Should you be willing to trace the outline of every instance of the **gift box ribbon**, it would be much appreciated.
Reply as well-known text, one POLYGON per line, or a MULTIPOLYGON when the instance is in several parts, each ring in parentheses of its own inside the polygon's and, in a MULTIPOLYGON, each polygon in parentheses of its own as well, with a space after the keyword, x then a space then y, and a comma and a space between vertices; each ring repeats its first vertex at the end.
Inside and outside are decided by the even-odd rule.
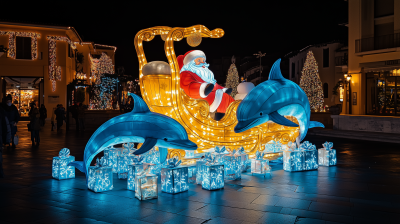
POLYGON ((261 159, 262 161, 265 154, 264 152, 257 151, 256 154, 256 159, 261 159))
POLYGON ((303 142, 300 146, 300 150, 304 151, 305 150, 316 150, 316 146, 311 143, 307 141, 303 142))
POLYGON ((144 157, 140 155, 133 157, 133 163, 136 165, 142 165, 143 163, 144 157))
POLYGON ((328 150, 332 149, 333 145, 333 143, 331 142, 326 142, 322 144, 325 149, 328 150))
POLYGON ((59 157, 62 159, 64 159, 70 156, 70 150, 68 148, 64 148, 62 149, 61 149, 59 153, 59 157))
POLYGON ((181 163, 181 159, 180 161, 178 157, 174 157, 170 159, 167 161, 167 167, 169 168, 173 168, 178 167, 181 163))
POLYGON ((96 161, 96 168, 106 167, 107 165, 107 163, 106 158, 105 160, 102 156, 101 159, 97 158, 96 161))
POLYGON ((225 152, 226 150, 225 146, 221 147, 221 148, 217 146, 215 148, 215 152, 220 154, 225 152))

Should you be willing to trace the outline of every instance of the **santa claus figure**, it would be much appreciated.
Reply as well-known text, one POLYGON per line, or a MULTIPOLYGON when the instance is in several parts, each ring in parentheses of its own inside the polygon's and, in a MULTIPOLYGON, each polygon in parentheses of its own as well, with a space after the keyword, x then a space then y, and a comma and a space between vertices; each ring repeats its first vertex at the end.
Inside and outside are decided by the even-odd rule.
POLYGON ((220 120, 224 115, 228 106, 235 100, 229 95, 232 91, 232 89, 223 87, 217 84, 212 71, 208 69, 209 65, 206 62, 206 57, 203 51, 197 50, 192 50, 183 55, 178 56, 177 60, 180 68, 180 87, 184 90, 186 94, 192 98, 199 99, 205 99, 209 103, 210 107, 210 112, 215 112, 215 119, 220 120))

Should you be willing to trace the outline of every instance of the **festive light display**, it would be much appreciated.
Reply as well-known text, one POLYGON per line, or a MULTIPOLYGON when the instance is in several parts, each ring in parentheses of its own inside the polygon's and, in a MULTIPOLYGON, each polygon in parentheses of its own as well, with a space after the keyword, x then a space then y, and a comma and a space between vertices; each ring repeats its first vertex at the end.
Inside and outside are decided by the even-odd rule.
POLYGON ((276 142, 272 140, 272 141, 265 145, 265 149, 264 152, 269 153, 275 153, 279 152, 283 150, 281 142, 278 141, 276 142))
MULTIPOLYGON (((163 26, 154 27, 142 30, 137 33, 134 41, 139 63, 139 71, 140 85, 142 96, 149 107, 151 111, 163 114, 172 118, 179 122, 185 129, 191 141, 195 142, 198 146, 196 153, 205 153, 216 146, 223 145, 232 149, 238 149, 241 145, 249 155, 254 155, 257 150, 261 150, 260 146, 267 143, 272 139, 286 144, 289 141, 294 141, 298 134, 298 127, 286 127, 276 124, 261 124, 260 127, 250 129, 243 133, 235 133, 234 128, 237 122, 236 112, 240 101, 233 102, 229 107, 223 119, 216 121, 211 118, 209 112, 209 106, 206 101, 199 99, 193 99, 187 96, 180 87, 180 73, 179 66, 176 59, 177 54, 174 49, 174 42, 188 38, 190 34, 197 32, 201 33, 202 38, 221 38, 225 32, 221 29, 210 30, 206 27, 202 25, 183 28, 179 27, 174 28, 163 26), (161 72, 156 72, 143 74, 143 68, 148 62, 145 56, 143 41, 152 41, 156 35, 160 35, 165 41, 164 45, 165 55, 167 56, 169 67, 161 72)), ((288 119, 295 121, 294 117, 288 117, 288 119)))
POLYGON ((149 173, 151 169, 151 166, 154 166, 154 164, 144 163, 143 162, 144 157, 140 155, 139 156, 135 156, 133 159, 133 165, 128 165, 128 177, 127 186, 128 190, 132 190, 135 191, 135 180, 138 175, 144 172, 149 173))
POLYGON ((223 156, 225 153, 229 153, 226 151, 226 147, 224 146, 221 147, 217 146, 215 148, 215 152, 212 154, 215 155, 216 159, 219 163, 222 163, 223 161, 223 156))
POLYGON ((307 141, 306 141, 300 145, 300 148, 296 148, 293 143, 291 143, 288 149, 283 152, 283 167, 285 171, 296 171, 311 170, 318 169, 317 153, 315 145, 312 144, 307 141))
POLYGON ((157 182, 158 178, 156 175, 146 174, 139 174, 136 176, 135 193, 135 197, 139 199, 140 200, 147 200, 151 199, 158 198, 158 187, 157 182))
POLYGON ((17 36, 26 37, 30 37, 31 39, 31 54, 32 60, 36 60, 37 58, 38 53, 37 52, 38 48, 37 43, 37 39, 41 37, 41 35, 40 33, 30 32, 25 32, 5 31, 0 31, 0 35, 9 35, 9 44, 8 57, 10 57, 14 59, 16 58, 16 38, 17 36))
POLYGON ((218 164, 215 155, 211 155, 211 160, 208 160, 206 164, 204 165, 203 166, 202 188, 208 190, 213 190, 222 189, 224 186, 224 165, 222 164, 218 164))
POLYGON ((311 170, 318 169, 318 159, 317 161, 318 156, 316 148, 316 146, 307 141, 304 141, 300 146, 300 148, 303 152, 304 150, 304 158, 305 162, 304 166, 304 170, 311 170))
POLYGON ((337 150, 333 149, 332 150, 333 144, 332 142, 325 142, 323 145, 324 148, 318 149, 318 165, 323 166, 332 166, 337 164, 336 151, 337 150))
POLYGON ((104 150, 104 157, 108 164, 107 165, 111 167, 112 167, 112 171, 113 173, 117 173, 118 171, 118 155, 122 152, 122 148, 118 148, 111 146, 104 150))
POLYGON ((193 167, 188 167, 188 182, 191 183, 196 183, 196 175, 197 167, 195 166, 191 166, 193 167))
POLYGON ((224 178, 228 180, 234 180, 241 179, 241 174, 242 170, 241 165, 241 157, 237 155, 235 150, 234 150, 228 154, 223 156, 224 171, 225 173, 224 178))
POLYGON ((251 160, 251 173, 254 174, 260 174, 264 175, 271 172, 270 171, 269 160, 264 160, 264 158, 263 158, 265 154, 264 152, 257 152, 256 154, 256 158, 251 160))
POLYGON ((102 52, 102 53, 99 59, 95 58, 90 54, 89 53, 89 57, 91 64, 91 80, 97 85, 99 85, 101 81, 100 77, 104 74, 114 74, 115 72, 114 66, 112 60, 106 53, 102 52))
POLYGON ((304 66, 302 70, 302 75, 300 81, 300 86, 304 91, 308 97, 311 109, 316 110, 321 109, 322 111, 324 101, 324 97, 323 93, 322 84, 319 76, 318 69, 318 65, 312 52, 313 51, 309 51, 307 54, 306 61, 305 60, 304 66))
POLYGON ((241 172, 246 172, 249 167, 250 167, 250 163, 249 156, 245 151, 243 147, 240 147, 238 151, 236 153, 237 156, 241 158, 240 159, 241 172))
POLYGON ((121 153, 120 152, 117 158, 117 167, 118 178, 121 179, 127 179, 128 177, 128 165, 132 164, 133 162, 133 158, 136 157, 131 154, 128 153, 130 152, 126 149, 123 149, 121 153))
MULTIPOLYGON (((203 179, 203 170, 204 166, 202 165, 205 165, 207 161, 204 159, 198 159, 200 160, 196 160, 196 184, 201 184, 203 179)), ((209 156, 212 154, 208 154, 209 156)))
POLYGON ((98 157, 96 161, 96 166, 92 166, 88 167, 88 178, 87 176, 88 184, 88 188, 93 191, 96 192, 101 192, 108 191, 113 189, 113 176, 112 169, 109 165, 108 167, 106 160, 102 157, 99 161, 98 157))
POLYGON ((167 161, 167 168, 162 168, 161 173, 161 190, 164 192, 173 194, 183 192, 188 190, 189 189, 188 182, 188 167, 178 167, 181 162, 178 158, 179 157, 173 157, 167 161))
POLYGON ((54 178, 59 180, 64 179, 76 178, 75 177, 75 168, 72 166, 68 166, 69 163, 75 161, 75 157, 74 156, 70 156, 70 150, 66 148, 64 148, 60 150, 59 155, 58 157, 53 157, 52 172, 53 179, 54 178))
POLYGON ((150 173, 156 175, 160 173, 163 165, 160 161, 160 154, 159 150, 156 149, 156 147, 153 147, 152 149, 142 155, 144 158, 144 162, 152 164, 154 164, 151 168, 150 173))
POLYGON ((226 83, 226 88, 232 88, 232 92, 230 95, 234 98, 236 97, 234 96, 238 93, 237 88, 239 84, 239 77, 237 69, 234 63, 232 63, 228 71, 228 73, 226 83))

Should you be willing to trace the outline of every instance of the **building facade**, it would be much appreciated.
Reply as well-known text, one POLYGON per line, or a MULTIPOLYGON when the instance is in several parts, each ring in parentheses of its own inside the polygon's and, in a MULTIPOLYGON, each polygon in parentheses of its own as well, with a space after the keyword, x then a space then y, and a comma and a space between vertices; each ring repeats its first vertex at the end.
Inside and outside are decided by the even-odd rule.
MULTIPOLYGON (((80 86, 85 87, 96 81, 98 77, 98 65, 100 60, 105 58, 110 64, 114 72, 115 56, 116 47, 101 45, 90 42, 84 42, 73 27, 53 26, 31 24, 0 22, 0 74, 1 78, 0 87, 0 97, 2 98, 9 94, 13 95, 13 101, 19 110, 21 117, 27 117, 29 110, 29 103, 35 100, 40 104, 44 104, 48 111, 60 104, 67 106, 67 98, 74 98, 74 91, 67 91, 67 84, 75 83, 76 88, 80 86)), ((85 97, 85 104, 89 104, 89 97, 85 97)))

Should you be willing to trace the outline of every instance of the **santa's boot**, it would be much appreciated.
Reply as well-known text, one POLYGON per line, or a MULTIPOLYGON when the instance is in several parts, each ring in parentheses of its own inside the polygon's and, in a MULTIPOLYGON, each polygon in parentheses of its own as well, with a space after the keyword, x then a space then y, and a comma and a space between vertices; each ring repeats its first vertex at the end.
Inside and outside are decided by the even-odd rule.
POLYGON ((214 120, 219 121, 220 120, 224 117, 225 113, 223 113, 215 112, 215 115, 214 120))
POLYGON ((207 84, 204 90, 204 96, 208 96, 212 91, 214 88, 214 84, 210 84, 212 83, 208 84, 207 84))
POLYGON ((232 92, 232 88, 228 88, 225 92, 226 94, 230 95, 232 92))

